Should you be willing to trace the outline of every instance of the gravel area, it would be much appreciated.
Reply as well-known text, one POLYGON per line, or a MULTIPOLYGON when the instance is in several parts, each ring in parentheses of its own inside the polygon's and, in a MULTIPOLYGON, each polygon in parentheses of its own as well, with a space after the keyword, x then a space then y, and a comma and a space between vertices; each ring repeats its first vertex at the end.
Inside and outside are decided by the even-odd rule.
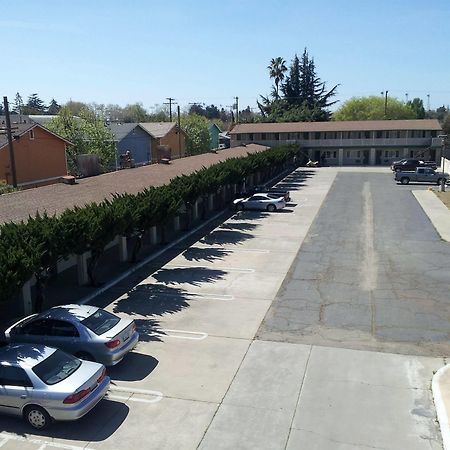
POLYGON ((80 180, 74 185, 68 185, 60 183, 42 187, 20 191, 0 196, 0 223, 24 220, 37 212, 41 213, 45 211, 49 214, 62 213, 65 209, 75 206, 82 206, 91 202, 99 202, 106 198, 111 198, 114 193, 136 193, 149 186, 160 186, 168 183, 172 178, 182 174, 189 174, 203 167, 208 167, 219 162, 235 157, 241 157, 249 153, 256 153, 268 149, 269 147, 253 144, 228 149, 221 150, 216 153, 210 153, 173 160, 169 165, 163 164, 155 164, 132 169, 126 169, 80 180))
MULTIPOLYGON (((434 190, 433 191, 442 202, 446 205, 449 210, 450 208, 450 191, 443 192, 439 192, 434 190)), ((450 187, 449 187, 446 189, 450 189, 450 187)))

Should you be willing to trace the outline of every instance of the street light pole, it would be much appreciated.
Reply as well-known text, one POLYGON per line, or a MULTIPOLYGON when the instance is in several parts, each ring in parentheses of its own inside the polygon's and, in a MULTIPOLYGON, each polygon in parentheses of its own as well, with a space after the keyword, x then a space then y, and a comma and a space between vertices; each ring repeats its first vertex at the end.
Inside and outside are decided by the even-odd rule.
POLYGON ((445 192, 445 186, 446 182, 445 177, 445 172, 444 168, 445 164, 445 147, 447 135, 439 135, 438 137, 442 139, 441 163, 441 165, 442 171, 440 189, 441 192, 445 192))

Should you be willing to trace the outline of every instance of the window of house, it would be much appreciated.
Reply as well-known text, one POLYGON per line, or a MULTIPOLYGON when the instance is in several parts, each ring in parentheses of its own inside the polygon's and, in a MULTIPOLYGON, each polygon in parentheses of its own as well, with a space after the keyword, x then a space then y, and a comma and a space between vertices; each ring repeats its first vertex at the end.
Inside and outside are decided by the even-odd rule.
POLYGON ((240 141, 241 139, 241 134, 236 134, 236 140, 240 141))
POLYGON ((437 137, 437 133, 434 129, 432 132, 431 130, 431 137, 437 137))
POLYGON ((29 136, 30 140, 33 140, 34 138, 34 131, 32 128, 29 132, 29 136))

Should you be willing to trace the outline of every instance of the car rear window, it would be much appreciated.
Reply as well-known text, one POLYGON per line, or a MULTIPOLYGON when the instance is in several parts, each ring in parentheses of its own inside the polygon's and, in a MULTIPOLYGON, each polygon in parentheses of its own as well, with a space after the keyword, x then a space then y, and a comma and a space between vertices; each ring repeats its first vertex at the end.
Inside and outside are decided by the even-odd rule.
POLYGON ((98 309, 95 313, 90 316, 82 321, 81 322, 82 324, 98 335, 101 335, 106 332, 113 328, 120 320, 120 318, 108 312, 101 309, 98 309))
POLYGON ((64 380, 77 370, 80 366, 81 362, 79 359, 60 350, 56 350, 53 354, 32 368, 33 372, 47 385, 53 385, 64 380))

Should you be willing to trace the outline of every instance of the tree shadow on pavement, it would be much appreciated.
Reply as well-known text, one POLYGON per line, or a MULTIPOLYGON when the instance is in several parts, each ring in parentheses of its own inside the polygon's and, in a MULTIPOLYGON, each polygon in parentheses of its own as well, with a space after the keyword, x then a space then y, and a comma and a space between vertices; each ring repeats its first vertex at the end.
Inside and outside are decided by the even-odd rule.
POLYGON ((222 259, 231 253, 231 251, 219 248, 213 248, 211 247, 207 248, 191 247, 185 251, 182 255, 189 261, 202 261, 213 262, 222 259))
MULTIPOLYGON (((234 245, 252 238, 253 237, 251 234, 233 230, 215 230, 215 231, 206 236, 199 241, 203 243, 211 245, 234 245)), ((242 216, 241 218, 238 220, 242 220, 242 216)))
MULTIPOLYGON (((226 223, 222 224, 219 228, 222 230, 229 230, 248 231, 252 231, 260 225, 256 224, 253 224, 245 222, 242 222, 238 223, 226 223)), ((242 220, 242 216, 239 216, 239 219, 242 220)))

